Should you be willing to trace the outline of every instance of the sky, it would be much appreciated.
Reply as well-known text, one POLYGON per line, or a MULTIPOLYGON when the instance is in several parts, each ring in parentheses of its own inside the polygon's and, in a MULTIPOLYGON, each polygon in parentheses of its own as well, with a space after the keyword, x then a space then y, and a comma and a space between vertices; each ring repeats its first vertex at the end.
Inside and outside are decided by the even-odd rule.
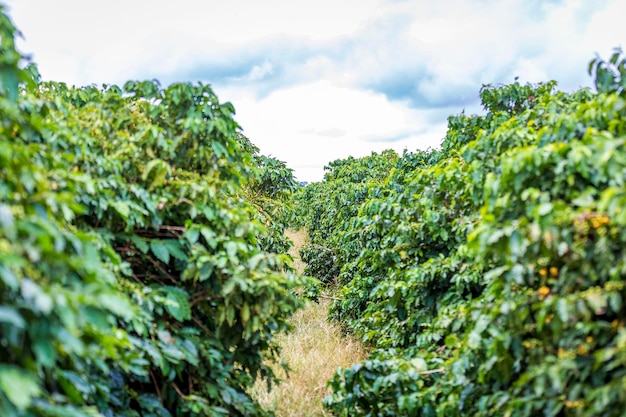
POLYGON ((293 169, 298 180, 309 182, 322 180, 324 166, 333 160, 367 155, 387 149, 412 151, 438 147, 446 132, 448 115, 481 113, 479 90, 483 84, 512 83, 517 76, 522 83, 556 80, 560 89, 570 91, 591 85, 586 66, 597 55, 607 59, 615 47, 626 46, 626 26, 622 22, 626 5, 624 0, 357 0, 176 0, 1 0, 23 37, 17 46, 37 64, 44 79, 76 85, 122 84, 128 80, 158 79, 163 87, 175 82, 208 82, 221 101, 230 101, 236 109, 236 119, 245 134, 264 154, 280 159, 293 169))

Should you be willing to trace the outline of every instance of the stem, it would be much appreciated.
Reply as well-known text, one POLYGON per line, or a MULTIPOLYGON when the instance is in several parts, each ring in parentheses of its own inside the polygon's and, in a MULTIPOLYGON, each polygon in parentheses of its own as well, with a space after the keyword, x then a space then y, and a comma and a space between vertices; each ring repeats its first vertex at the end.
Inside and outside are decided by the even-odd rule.
POLYGON ((438 373, 445 373, 445 369, 443 368, 437 368, 439 369, 428 370, 419 372, 419 374, 424 375, 428 375, 438 373))
POLYGON ((178 394, 181 398, 181 399, 185 400, 185 396, 186 397, 178 387, 176 384, 177 383, 172 383, 172 385, 174 389, 178 394))
POLYGON ((210 293, 212 292, 208 289, 207 289, 195 294, 194 294, 189 298, 194 300, 190 301, 190 306, 193 307, 201 302, 206 300, 208 299, 210 300, 218 298, 223 298, 220 296, 213 296, 209 297, 210 293))
POLYGON ((175 226, 163 225, 159 227, 159 229, 166 230, 181 232, 183 232, 183 234, 186 230, 186 227, 182 226, 175 226))
POLYGON ((319 295, 320 298, 333 300, 338 301, 343 301, 343 299, 341 298, 330 296, 324 295, 323 294, 319 295))
POLYGON ((146 258, 161 272, 170 280, 175 283, 178 284, 178 282, 175 278, 162 268, 160 264, 151 258, 149 257, 146 258))
POLYGON ((192 316, 192 320, 205 332, 207 333, 211 333, 210 332, 197 318, 193 317, 192 316))
POLYGON ((155 388, 157 395, 161 401, 162 403, 162 398, 160 390, 152 369, 150 369, 149 372, 151 378, 155 387, 155 388))

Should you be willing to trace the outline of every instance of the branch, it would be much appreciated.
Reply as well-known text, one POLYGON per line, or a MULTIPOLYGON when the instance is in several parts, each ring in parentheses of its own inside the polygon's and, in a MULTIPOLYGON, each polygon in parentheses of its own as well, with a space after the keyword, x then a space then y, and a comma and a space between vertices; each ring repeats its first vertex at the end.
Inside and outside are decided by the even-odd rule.
POLYGON ((184 233, 186 231, 186 227, 182 226, 176 226, 163 225, 159 226, 159 229, 164 230, 175 231, 184 233))
POLYGON ((186 198, 181 198, 174 204, 186 203, 193 206, 194 204, 193 202, 186 198))
POLYGON ((329 296, 321 294, 322 295, 319 295, 320 298, 333 300, 338 301, 343 301, 343 299, 341 298, 336 297, 332 296, 329 296))
POLYGON ((143 285, 145 284, 139 279, 139 277, 135 274, 133 272, 132 276, 133 280, 135 280, 138 284, 143 285))
POLYGON ((151 378, 154 384, 157 395, 161 401, 162 403, 162 398, 160 390, 152 369, 150 369, 149 372, 151 378))
POLYGON ((222 298, 221 296, 217 297, 218 296, 208 296, 211 294, 211 290, 207 289, 204 290, 194 294, 189 297, 193 301, 190 301, 190 306, 193 307, 201 302, 206 300, 208 299, 210 300, 218 298, 222 298))
POLYGON ((192 319, 196 324, 199 327, 206 333, 210 333, 210 332, 197 318, 193 317, 192 318, 192 319))
POLYGON ((186 397, 178 387, 176 384, 177 383, 172 382, 172 385, 174 389, 178 394, 181 398, 181 399, 185 400, 185 396, 186 397))
POLYGON ((437 369, 429 370, 418 372, 421 375, 428 375, 438 373, 445 373, 445 369, 443 368, 439 368, 437 369))
POLYGON ((145 230, 139 230, 135 231, 136 236, 151 238, 159 237, 170 238, 180 238, 180 234, 176 233, 174 232, 176 231, 168 231, 167 229, 163 229, 163 231, 145 230))
POLYGON ((170 274, 161 267, 161 265, 153 259, 149 257, 146 258, 153 264, 153 265, 157 267, 157 269, 161 272, 169 279, 173 282, 177 284, 178 284, 178 281, 170 274))

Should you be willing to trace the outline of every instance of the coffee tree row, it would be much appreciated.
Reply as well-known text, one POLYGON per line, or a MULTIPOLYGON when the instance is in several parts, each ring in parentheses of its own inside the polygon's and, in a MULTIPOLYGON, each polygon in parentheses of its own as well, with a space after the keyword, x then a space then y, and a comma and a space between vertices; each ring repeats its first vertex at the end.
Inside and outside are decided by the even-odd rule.
POLYGON ((162 89, 156 82, 128 82, 121 88, 114 86, 75 88, 54 82, 39 83, 34 66, 26 67, 14 44, 15 28, 0 8, 0 413, 3 417, 26 416, 176 416, 267 415, 246 392, 258 376, 273 384, 275 377, 266 360, 278 357, 274 334, 289 327, 286 320, 302 303, 291 290, 302 282, 291 273, 290 260, 283 252, 289 246, 282 236, 282 201, 295 186, 291 171, 279 161, 258 154, 258 150, 239 132, 230 103, 221 104, 209 86, 178 83, 162 89))
MULTIPOLYGON (((626 93, 626 62, 619 51, 608 61, 596 60, 589 65, 598 93, 585 89, 571 93, 557 92, 555 84, 483 86, 480 93, 485 115, 449 117, 448 131, 440 150, 405 154, 383 180, 370 182, 357 214, 334 226, 328 239, 338 249, 340 293, 330 315, 374 348, 368 360, 338 372, 330 382, 333 392, 324 402, 330 411, 339 416, 621 416, 626 408, 626 306, 626 211, 626 93)), ((338 184, 326 180, 308 197, 311 207, 340 193, 338 184)), ((317 223, 332 222, 325 212, 317 223)))
POLYGON ((291 223, 293 227, 306 227, 311 242, 301 248, 302 261, 306 262, 305 274, 315 277, 325 284, 336 282, 340 268, 344 261, 341 257, 343 243, 341 238, 349 223, 356 215, 360 206, 367 197, 369 183, 382 180, 386 174, 398 162, 398 156, 392 149, 379 154, 375 153, 363 158, 348 158, 331 162, 325 169, 324 181, 310 184, 300 190, 293 196, 293 213, 291 223))

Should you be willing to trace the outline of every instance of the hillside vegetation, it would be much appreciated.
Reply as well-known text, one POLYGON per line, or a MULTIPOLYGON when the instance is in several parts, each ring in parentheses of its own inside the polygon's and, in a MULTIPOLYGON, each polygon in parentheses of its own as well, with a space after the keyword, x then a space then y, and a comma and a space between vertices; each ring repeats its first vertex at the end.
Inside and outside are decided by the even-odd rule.
POLYGON ((585 89, 571 93, 557 91, 555 82, 537 84, 485 85, 479 92, 486 114, 450 116, 442 149, 397 155, 386 153, 337 161, 328 165, 324 181, 307 187, 296 196, 304 225, 311 230, 312 244, 305 252, 309 270, 325 282, 337 281, 342 287, 330 316, 374 349, 367 360, 338 371, 331 381, 333 393, 325 399, 325 406, 337 416, 622 416, 626 406, 626 227, 626 91, 626 61, 619 50, 609 61, 594 60, 589 67, 598 92, 585 89))

